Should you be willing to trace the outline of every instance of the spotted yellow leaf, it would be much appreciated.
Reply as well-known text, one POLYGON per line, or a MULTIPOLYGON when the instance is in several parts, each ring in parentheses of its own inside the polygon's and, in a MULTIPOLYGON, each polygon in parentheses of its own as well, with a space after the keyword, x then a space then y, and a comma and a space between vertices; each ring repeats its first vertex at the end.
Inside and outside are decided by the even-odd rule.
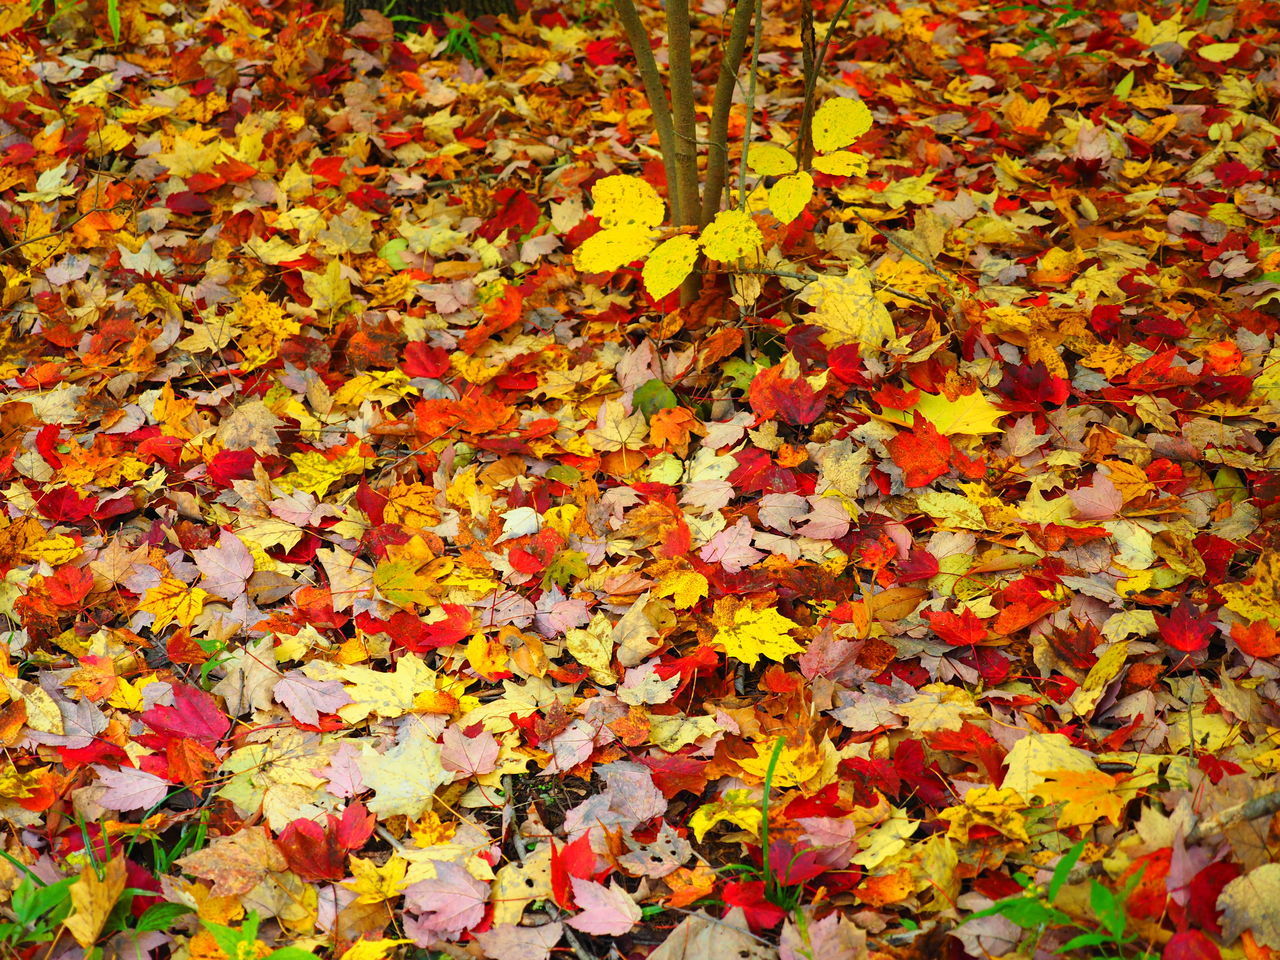
POLYGON ((878 347, 895 335, 893 320, 885 307, 875 295, 869 274, 864 268, 850 267, 845 276, 823 276, 805 288, 799 298, 815 308, 807 320, 825 329, 821 340, 829 347, 855 343, 874 348, 878 347))
POLYGON ((657 301, 676 290, 691 273, 698 254, 698 243, 692 236, 680 235, 666 240, 655 249, 645 262, 642 272, 643 281, 647 292, 657 301))
POLYGON ((578 270, 585 273, 597 273, 610 272, 647 255, 653 249, 654 243, 649 226, 623 225, 608 228, 587 238, 575 251, 574 262, 578 270))
POLYGON ((640 178, 621 175, 614 175, 600 179, 590 191, 594 202, 594 214, 605 228, 627 226, 656 227, 665 218, 665 205, 656 190, 647 182, 640 178))
POLYGON ((798 172, 781 178, 770 190, 770 204, 774 217, 782 223, 789 224, 799 216, 812 197, 814 185, 813 177, 805 172, 798 172))
POLYGON ((834 176, 863 176, 867 171, 869 164, 867 157, 844 150, 816 157, 812 161, 813 168, 819 172, 834 176))
POLYGON ((827 153, 849 146, 866 133, 872 126, 872 117, 865 103, 849 98, 839 98, 825 101, 815 113, 813 123, 813 144, 820 153, 827 153))
POLYGON ((701 239, 703 250, 708 258, 720 262, 734 261, 757 251, 763 243, 763 235, 749 214, 738 210, 726 210, 718 213, 712 222, 703 230, 701 239))
POLYGON ((797 167, 796 160, 790 152, 776 143, 769 142, 751 143, 748 153, 748 165, 752 172, 762 176, 774 176, 792 173, 797 167))

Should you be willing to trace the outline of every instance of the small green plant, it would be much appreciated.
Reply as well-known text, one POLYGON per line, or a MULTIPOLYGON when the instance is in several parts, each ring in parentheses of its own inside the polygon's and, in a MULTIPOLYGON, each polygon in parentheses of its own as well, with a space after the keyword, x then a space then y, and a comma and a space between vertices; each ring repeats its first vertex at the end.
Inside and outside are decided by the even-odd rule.
MULTIPOLYGON (((67 12, 82 5, 86 0, 31 0, 31 10, 34 15, 47 6, 49 10, 48 21, 50 23, 67 12)), ((121 20, 119 0, 106 0, 106 8, 108 24, 112 33, 113 41, 118 44, 121 36, 121 20)))
MULTIPOLYGON (((1041 887, 1025 874, 1015 874, 1014 879, 1025 888, 1022 894, 1004 898, 969 918, 976 919, 991 916, 1001 916, 1023 929, 1031 932, 1037 942, 1049 927, 1080 927, 1079 921, 1053 905, 1083 852, 1084 840, 1073 846, 1058 862, 1047 886, 1041 887)), ((1137 934, 1126 934, 1128 923, 1126 901, 1142 877, 1138 870, 1120 891, 1112 891, 1096 879, 1092 881, 1090 901, 1098 929, 1075 936, 1058 949, 1056 953, 1065 954, 1088 948, 1101 948, 1102 953, 1090 953, 1091 960, 1154 960, 1153 956, 1144 952, 1129 954, 1137 934)))
POLYGON ((1050 31, 1059 29, 1086 15, 1089 11, 1078 8, 1071 1, 1065 2, 1044 4, 1026 3, 997 8, 996 12, 1020 10, 1033 14, 1046 12, 1059 14, 1046 29, 1030 23, 1026 24, 1028 30, 1034 35, 1034 39, 1025 44, 1021 52, 1025 54, 1042 45, 1057 46, 1061 43, 1050 31))
MULTIPOLYGON (((258 958, 258 932, 261 919, 256 912, 250 911, 242 926, 238 929, 206 921, 205 926, 221 950, 230 958, 237 960, 241 958, 258 958)), ((297 947, 286 946, 275 950, 266 955, 265 960, 318 960, 313 953, 297 947)))
POLYGON ((446 14, 445 21, 448 31, 445 36, 445 53, 454 56, 463 56, 474 65, 479 66, 482 62, 482 57, 477 40, 472 31, 472 24, 464 18, 446 14))
POLYGON ((14 918, 13 922, 0 921, 0 945, 13 950, 21 946, 48 943, 54 939, 56 932, 71 911, 70 888, 77 878, 71 877, 47 884, 17 861, 5 854, 5 858, 26 872, 22 880, 14 891, 9 906, 14 918))

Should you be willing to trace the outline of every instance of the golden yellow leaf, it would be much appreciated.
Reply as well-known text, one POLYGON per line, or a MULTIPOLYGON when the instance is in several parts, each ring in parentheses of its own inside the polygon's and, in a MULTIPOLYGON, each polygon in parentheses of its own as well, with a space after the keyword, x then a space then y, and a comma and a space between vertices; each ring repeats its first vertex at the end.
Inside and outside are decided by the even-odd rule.
POLYGON ((943 809, 938 814, 938 819, 950 822, 947 837, 960 842, 968 842, 970 828, 977 826, 991 827, 1009 838, 1030 842, 1026 827, 1025 812, 1028 804, 1017 791, 1007 787, 1001 788, 987 786, 967 790, 962 804, 943 809))
POLYGON ((700 843, 714 825, 722 821, 728 821, 758 836, 762 823, 759 791, 745 789, 726 790, 716 801, 700 806, 689 820, 689 826, 700 843))
POLYGON ((755 253, 763 243, 763 235, 749 214, 736 210, 726 210, 718 213, 712 222, 702 231, 701 240, 703 250, 707 257, 718 262, 729 262, 755 253))
POLYGON ((124 888, 125 880, 125 859, 118 855, 102 864, 103 878, 99 878, 92 865, 86 866, 78 879, 69 889, 73 910, 64 922, 65 927, 79 945, 87 949, 97 941, 103 926, 124 888))
POLYGON ((646 261, 642 270, 642 277, 647 293, 656 300, 663 298, 678 288, 691 273, 698 254, 698 243, 692 236, 678 235, 665 241, 656 248, 646 261))
POLYGON ((688 609, 695 605, 699 600, 708 596, 709 583, 706 577, 692 569, 673 573, 663 577, 654 592, 656 596, 672 598, 677 609, 688 609))
POLYGON ((342 954, 340 960, 385 960, 395 954, 399 946, 414 942, 407 939, 388 938, 379 940, 361 940, 355 943, 342 954))
POLYGON ((848 98, 839 98, 825 101, 813 115, 813 145, 820 153, 827 153, 850 145, 871 129, 873 121, 869 110, 864 102, 848 98))
MULTIPOLYGON (((785 743, 779 754, 774 768, 772 781, 773 787, 800 786, 822 771, 823 755, 811 740, 805 739, 797 748, 785 743)), ((756 752, 755 756, 737 760, 738 766, 749 775, 763 782, 773 759, 774 742, 760 742, 752 745, 756 752)))
POLYGON ((612 634, 613 628, 608 618, 598 614, 585 629, 571 629, 565 632, 565 647, 579 664, 588 668, 594 681, 607 686, 617 683, 617 675, 612 666, 615 643, 612 634))
POLYGON ((894 336, 895 331, 892 319, 884 305, 875 295, 868 271, 852 265, 845 276, 823 276, 806 287, 798 297, 816 309, 805 319, 823 328, 822 342, 830 348, 854 342, 867 347, 878 347, 894 336))
POLYGON ((1090 755, 1072 745, 1067 737, 1061 734, 1049 734, 1031 733, 1017 741, 1004 759, 1004 764, 1008 769, 1003 783, 1004 787, 1014 790, 1028 802, 1050 775, 1057 777, 1063 771, 1087 773, 1094 772, 1096 768, 1090 755))
POLYGON ((1222 63, 1233 59, 1241 50, 1241 43, 1220 42, 1207 44, 1194 52, 1204 59, 1216 63, 1222 63))
POLYGON ((906 411, 908 418, 912 411, 918 411, 944 436, 959 434, 974 435, 999 432, 996 422, 1005 414, 979 392, 959 396, 956 400, 950 400, 943 395, 922 394, 920 399, 910 410, 906 411))
POLYGON ((188 628, 198 615, 210 594, 201 588, 189 586, 176 578, 165 577, 156 586, 147 590, 138 606, 139 610, 154 614, 155 620, 151 629, 157 633, 174 621, 188 628))
POLYGON ((1090 825, 1103 818, 1118 825, 1127 797, 1118 791, 1115 778, 1099 770, 1062 770, 1051 772, 1052 779, 1035 788, 1034 793, 1049 803, 1065 803, 1057 822, 1060 829, 1090 825))
POLYGON ((716 603, 716 612, 720 627, 714 640, 731 657, 749 665, 755 665, 761 657, 780 662, 788 656, 802 651, 803 647, 789 635, 789 631, 797 629, 799 625, 783 616, 772 608, 758 609, 748 606, 740 606, 733 611, 731 621, 726 624, 722 615, 729 611, 724 599, 716 603))
POLYGON ((580 272, 595 273, 611 272, 635 260, 645 257, 653 249, 654 241, 649 227, 637 225, 624 225, 605 229, 587 238, 574 252, 574 265, 580 272))
POLYGON ((378 866, 373 860, 354 856, 350 857, 350 870, 354 881, 342 885, 360 894, 355 902, 365 904, 374 904, 395 898, 403 892, 408 865, 408 861, 393 853, 391 857, 385 864, 378 866))
POLYGON ((594 205, 593 212, 605 228, 633 225, 648 228, 655 227, 663 221, 665 214, 665 207, 655 188, 642 178, 623 175, 613 175, 601 179, 593 186, 591 193, 594 205))
POLYGON ((791 152, 776 143, 768 142, 751 143, 748 153, 748 166, 754 173, 764 176, 774 176, 792 173, 797 169, 797 162, 791 152))
POLYGON ((838 151, 833 153, 815 157, 812 162, 813 168, 819 172, 834 176, 863 176, 869 168, 869 161, 865 156, 848 151, 838 151))
POLYGON ((814 182, 812 176, 804 172, 798 172, 782 178, 769 190, 770 204, 774 217, 784 224, 790 223, 798 217, 813 196, 814 182))

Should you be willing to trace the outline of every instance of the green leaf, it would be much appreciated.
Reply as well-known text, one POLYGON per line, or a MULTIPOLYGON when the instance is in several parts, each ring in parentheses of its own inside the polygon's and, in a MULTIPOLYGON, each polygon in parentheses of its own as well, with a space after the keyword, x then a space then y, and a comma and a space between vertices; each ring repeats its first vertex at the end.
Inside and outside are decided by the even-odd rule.
POLYGON ((319 960, 313 953, 297 947, 288 946, 277 949, 268 955, 268 960, 319 960))
POLYGON ((572 485, 581 481, 583 474, 578 470, 572 466, 561 464, 557 464, 548 469, 546 475, 550 479, 565 484, 572 485))
POLYGON ((138 920, 136 929, 141 932, 161 931, 170 926, 176 919, 184 914, 192 912, 191 908, 183 904, 175 903, 158 903, 147 909, 138 920))
POLYGON ((385 261, 393 270, 407 270, 409 266, 400 255, 408 246, 408 241, 403 238, 396 238, 388 241, 379 249, 378 256, 385 261))
POLYGON ((121 20, 119 6, 119 0, 107 0, 107 13, 108 23, 112 32, 113 41, 118 44, 120 40, 121 28, 121 20))
POLYGON ((673 408, 678 406, 677 398, 671 389, 660 379, 655 378, 648 381, 637 388, 633 396, 633 405, 648 419, 659 410, 673 408))
POLYGON ((1055 868, 1047 890, 1047 897, 1051 902, 1055 900, 1058 894, 1067 881, 1070 873, 1078 861, 1084 850, 1084 841, 1080 841, 1071 848, 1059 861, 1055 868))
POLYGON ((1135 73, 1131 70, 1127 74, 1117 85, 1113 94, 1115 98, 1122 101, 1126 100, 1132 91, 1135 80, 1135 73))

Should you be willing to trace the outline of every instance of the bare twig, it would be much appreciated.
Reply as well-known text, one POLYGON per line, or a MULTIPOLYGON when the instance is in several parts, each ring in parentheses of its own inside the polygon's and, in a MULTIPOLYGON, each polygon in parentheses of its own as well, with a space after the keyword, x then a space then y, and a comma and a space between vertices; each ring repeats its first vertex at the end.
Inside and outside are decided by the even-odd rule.
POLYGON ((844 0, 828 27, 814 60, 811 71, 806 68, 805 82, 802 111, 797 142, 797 159, 802 169, 808 169, 812 156, 812 123, 815 110, 817 85, 829 50, 835 26, 840 23, 851 0, 844 0))
POLYGON ((748 168, 748 158, 755 108, 755 97, 758 73, 760 51, 763 33, 762 21, 763 0, 754 0, 755 13, 754 24, 754 33, 750 60, 748 85, 746 95, 746 114, 739 177, 739 206, 744 209, 746 205, 746 176, 748 168))
POLYGON ((1280 809, 1280 790, 1255 797, 1243 803, 1230 807, 1218 814, 1199 822, 1186 837, 1186 843, 1195 843, 1222 832, 1226 828, 1236 823, 1275 815, 1280 809))

